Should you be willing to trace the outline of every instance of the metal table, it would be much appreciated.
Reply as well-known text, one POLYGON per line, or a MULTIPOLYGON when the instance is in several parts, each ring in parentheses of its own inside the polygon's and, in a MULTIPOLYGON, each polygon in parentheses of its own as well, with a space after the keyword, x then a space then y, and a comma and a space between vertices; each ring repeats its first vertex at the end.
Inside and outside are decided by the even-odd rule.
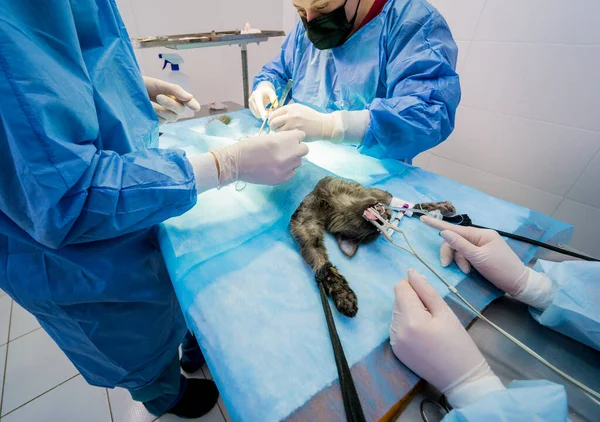
POLYGON ((267 41, 271 38, 285 36, 285 31, 266 30, 256 34, 243 34, 238 30, 234 31, 199 33, 158 36, 140 37, 132 38, 133 45, 137 48, 151 48, 162 47, 179 50, 225 46, 239 45, 241 49, 242 71, 245 108, 249 107, 248 101, 250 95, 247 50, 248 44, 254 43, 259 44, 267 41))

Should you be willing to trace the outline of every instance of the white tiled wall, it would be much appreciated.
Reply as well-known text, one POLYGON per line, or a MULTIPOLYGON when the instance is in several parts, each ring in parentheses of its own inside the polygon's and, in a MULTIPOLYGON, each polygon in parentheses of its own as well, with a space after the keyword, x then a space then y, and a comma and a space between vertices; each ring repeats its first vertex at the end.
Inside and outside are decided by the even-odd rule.
POLYGON ((459 46, 458 69, 463 87, 463 100, 458 112, 456 130, 447 142, 417 158, 416 164, 494 195, 523 205, 575 225, 577 231, 571 245, 588 253, 600 256, 600 171, 600 27, 600 0, 430 0, 447 19, 459 46))
MULTIPOLYGON (((242 29, 247 21, 254 27, 269 30, 282 30, 287 23, 283 15, 284 2, 280 0, 245 1, 233 0, 202 1, 192 0, 180 0, 169 2, 161 0, 117 0, 118 7, 128 30, 131 36, 138 36, 176 34, 242 29)), ((186 62, 180 68, 191 80, 190 86, 186 88, 194 94, 201 103, 230 100, 243 104, 243 94, 240 47, 236 46, 174 51, 162 48, 135 50, 144 75, 165 79, 168 72, 162 70, 162 62, 158 57, 158 53, 176 53, 181 55, 186 62)), ((283 38, 275 38, 266 43, 248 46, 250 82, 264 65, 278 54, 283 38)))

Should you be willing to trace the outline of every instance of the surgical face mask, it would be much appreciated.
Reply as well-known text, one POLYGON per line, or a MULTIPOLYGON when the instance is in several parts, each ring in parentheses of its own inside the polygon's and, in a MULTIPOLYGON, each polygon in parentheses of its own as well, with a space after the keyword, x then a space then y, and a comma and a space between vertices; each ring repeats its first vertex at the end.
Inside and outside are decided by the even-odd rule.
POLYGON ((351 21, 348 21, 345 8, 348 0, 344 4, 330 13, 314 19, 309 22, 304 17, 302 20, 307 32, 307 36, 317 49, 322 50, 331 49, 342 45, 345 41, 352 31, 357 17, 360 4, 360 0, 358 2, 354 16, 351 21))

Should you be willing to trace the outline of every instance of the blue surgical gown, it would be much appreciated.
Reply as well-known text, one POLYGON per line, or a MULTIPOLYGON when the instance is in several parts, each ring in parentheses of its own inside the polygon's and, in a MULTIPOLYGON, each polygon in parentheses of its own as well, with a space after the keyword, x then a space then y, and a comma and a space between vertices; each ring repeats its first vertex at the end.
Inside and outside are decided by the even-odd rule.
POLYGON ((454 410, 444 417, 443 422, 478 422, 482 421, 489 422, 532 422, 536 421, 543 422, 566 422, 568 414, 567 397, 563 386, 547 381, 513 381, 506 390, 490 393, 478 401, 462 408, 454 410))
POLYGON ((187 329, 157 242, 157 224, 192 208, 197 198, 193 170, 182 151, 157 149, 158 127, 127 33, 113 0, 49 0, 0 1, 0 287, 32 314, 92 385, 136 389, 153 381, 173 357, 187 329))
POLYGON ((595 349, 600 351, 600 262, 569 261, 560 263, 539 260, 536 264, 535 270, 545 274, 552 280, 556 290, 551 304, 543 311, 531 308, 530 311, 534 318, 543 325, 572 338, 595 349))
POLYGON ((423 0, 389 0, 380 15, 358 31, 342 46, 329 50, 321 51, 315 48, 307 37, 305 27, 300 22, 285 40, 279 57, 265 66, 254 82, 254 89, 262 81, 272 82, 280 96, 289 79, 294 81, 291 96, 294 102, 304 104, 322 112, 370 110, 371 121, 360 148, 362 153, 379 158, 410 160, 420 153, 443 142, 453 131, 456 111, 461 97, 459 78, 455 71, 458 50, 446 22, 436 9, 423 0))
MULTIPOLYGON (((551 304, 543 311, 531 309, 532 315, 543 325, 570 337, 600 351, 600 290, 597 285, 600 280, 600 263, 594 262, 572 261, 558 263, 539 260, 534 269, 545 274, 552 280, 556 290, 551 304)), ((465 421, 536 421, 566 421, 568 406, 564 387, 547 381, 515 381, 504 391, 490 393, 479 401, 463 408, 455 410, 444 418, 444 422, 465 421)))

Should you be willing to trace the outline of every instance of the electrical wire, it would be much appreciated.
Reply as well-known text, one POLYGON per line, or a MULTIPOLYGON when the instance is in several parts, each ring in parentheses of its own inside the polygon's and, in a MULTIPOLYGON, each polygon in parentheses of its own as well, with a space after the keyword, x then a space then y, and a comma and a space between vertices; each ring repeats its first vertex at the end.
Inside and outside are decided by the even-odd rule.
POLYGON ((553 365, 540 355, 516 338, 483 315, 460 294, 456 288, 449 283, 429 264, 418 254, 411 244, 403 230, 397 229, 395 231, 401 234, 408 245, 409 249, 395 242, 391 238, 387 238, 389 242, 412 255, 416 258, 424 265, 462 302, 478 317, 484 321, 509 340, 547 367, 563 378, 576 386, 584 392, 596 405, 600 406, 600 394, 591 388, 579 381, 560 369, 553 365))
POLYGON ((555 252, 573 257, 584 260, 594 262, 600 262, 597 258, 592 257, 582 254, 561 248, 557 246, 552 245, 511 233, 499 230, 489 228, 471 223, 463 226, 496 231, 502 236, 506 237, 550 250, 555 252))
MULTIPOLYGON (((564 248, 539 241, 515 234, 479 225, 473 223, 468 214, 444 215, 440 215, 441 219, 446 222, 457 225, 482 229, 497 231, 501 236, 547 249, 548 250, 587 261, 600 262, 599 259, 583 254, 565 249, 564 248)), ((413 208, 408 210, 412 213, 410 216, 428 216, 436 218, 431 212, 418 208, 413 208)), ((407 211, 405 210, 399 210, 393 207, 386 207, 395 211, 407 211)))

